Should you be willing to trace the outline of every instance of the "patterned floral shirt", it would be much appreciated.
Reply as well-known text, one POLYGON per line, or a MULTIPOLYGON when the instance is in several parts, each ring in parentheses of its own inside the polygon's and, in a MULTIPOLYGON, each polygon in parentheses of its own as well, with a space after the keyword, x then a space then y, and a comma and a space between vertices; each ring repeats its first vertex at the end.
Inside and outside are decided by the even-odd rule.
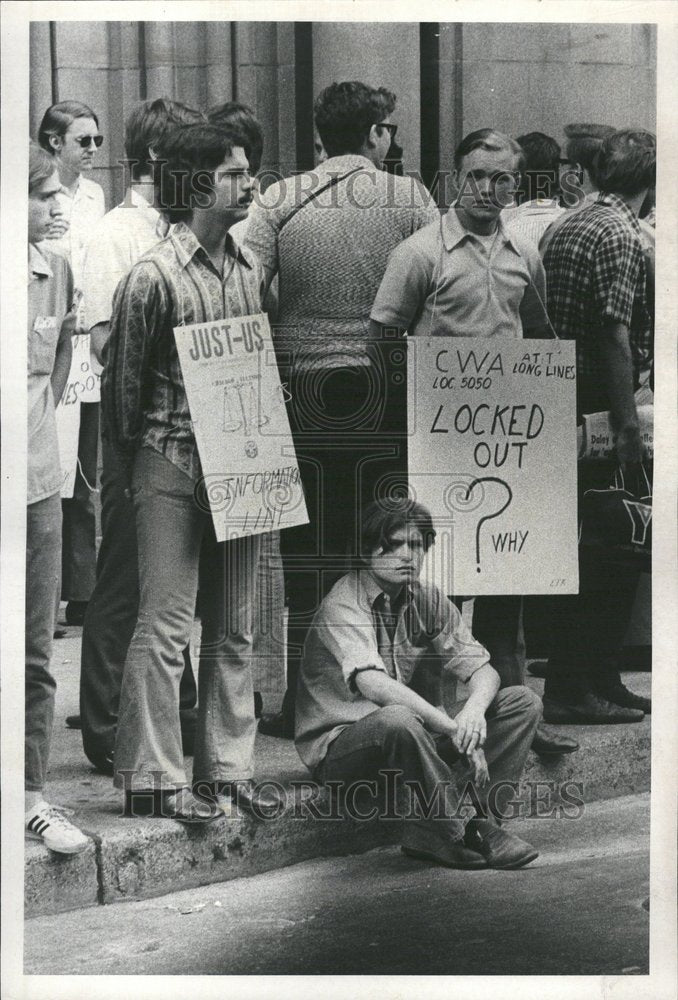
POLYGON ((236 245, 231 236, 227 238, 224 274, 220 275, 203 247, 186 224, 178 223, 172 232, 139 260, 120 283, 114 297, 110 337, 105 349, 102 395, 106 430, 114 446, 129 463, 140 446, 154 449, 196 481, 201 477, 201 468, 173 331, 174 327, 203 323, 260 312, 263 280, 260 266, 252 254, 236 245))

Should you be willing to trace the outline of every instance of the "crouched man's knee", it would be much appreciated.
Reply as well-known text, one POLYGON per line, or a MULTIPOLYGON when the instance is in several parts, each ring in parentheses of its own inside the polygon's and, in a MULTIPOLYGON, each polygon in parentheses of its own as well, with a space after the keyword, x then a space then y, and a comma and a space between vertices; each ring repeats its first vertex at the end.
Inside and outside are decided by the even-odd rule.
POLYGON ((424 732, 423 722, 408 706, 394 704, 381 707, 371 717, 384 738, 395 738, 411 736, 418 736, 424 732))
POLYGON ((492 716, 496 718, 511 716, 520 716, 536 725, 541 719, 543 708, 541 698, 530 688, 524 685, 514 685, 499 690, 488 711, 488 717, 492 716))

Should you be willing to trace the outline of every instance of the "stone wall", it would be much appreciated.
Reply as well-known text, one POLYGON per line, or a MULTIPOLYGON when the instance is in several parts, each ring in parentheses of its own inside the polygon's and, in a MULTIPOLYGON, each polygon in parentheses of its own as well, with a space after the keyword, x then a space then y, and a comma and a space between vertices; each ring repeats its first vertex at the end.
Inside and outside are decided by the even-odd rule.
POLYGON ((166 95, 203 108, 232 98, 251 104, 263 123, 266 139, 263 165, 287 173, 309 164, 312 96, 333 80, 356 79, 393 89, 398 95, 397 114, 406 170, 419 170, 422 143, 435 144, 440 169, 449 168, 454 145, 471 129, 492 125, 515 135, 537 129, 561 138, 564 124, 574 121, 593 121, 655 129, 656 42, 654 26, 617 24, 520 24, 450 23, 428 26, 438 47, 437 84, 429 97, 435 102, 435 136, 426 135, 419 111, 430 95, 421 86, 420 30, 418 23, 276 22, 110 22, 34 22, 31 27, 30 118, 33 135, 45 108, 55 100, 81 99, 96 109, 106 140, 92 177, 103 185, 109 205, 121 196, 122 173, 115 165, 123 153, 123 122, 130 107, 136 100, 166 95))

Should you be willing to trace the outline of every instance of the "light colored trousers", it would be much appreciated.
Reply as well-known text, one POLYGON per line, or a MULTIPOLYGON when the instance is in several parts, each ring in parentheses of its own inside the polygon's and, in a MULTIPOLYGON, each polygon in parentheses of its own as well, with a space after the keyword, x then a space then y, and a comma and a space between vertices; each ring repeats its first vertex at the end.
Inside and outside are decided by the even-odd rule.
POLYGON ((53 646, 53 637, 60 582, 62 513, 60 495, 58 493, 27 506, 25 621, 25 789, 39 792, 44 786, 47 772, 53 721, 56 683, 50 671, 53 646))
POLYGON ((209 514, 195 503, 193 481, 163 456, 143 447, 136 455, 131 490, 135 511, 138 547, 140 600, 139 615, 125 663, 115 750, 115 786, 132 790, 169 789, 186 786, 179 713, 179 685, 184 666, 183 652, 191 636, 199 579, 201 590, 202 640, 198 684, 198 718, 194 752, 193 783, 231 781, 252 777, 256 728, 251 670, 259 541, 256 536, 217 544, 209 514))

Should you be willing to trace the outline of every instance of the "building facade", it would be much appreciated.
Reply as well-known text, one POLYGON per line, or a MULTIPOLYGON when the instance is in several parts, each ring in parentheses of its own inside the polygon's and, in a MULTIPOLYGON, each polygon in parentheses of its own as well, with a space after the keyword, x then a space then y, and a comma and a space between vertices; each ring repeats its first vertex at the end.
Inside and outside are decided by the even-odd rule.
POLYGON ((354 79, 391 88, 398 96, 396 115, 405 171, 418 171, 430 186, 438 172, 450 169, 453 149, 465 132, 490 125, 513 135, 539 130, 563 140, 563 125, 577 121, 656 130, 656 28, 650 24, 426 23, 223 21, 199 22, 41 22, 31 23, 30 126, 34 137, 44 109, 60 100, 82 100, 94 108, 106 139, 92 177, 105 188, 108 208, 121 198, 125 176, 121 167, 125 116, 137 100, 168 96, 203 109, 220 102, 237 99, 252 106, 263 124, 266 141, 263 168, 287 174, 313 165, 313 98, 323 87, 336 80, 354 79))

